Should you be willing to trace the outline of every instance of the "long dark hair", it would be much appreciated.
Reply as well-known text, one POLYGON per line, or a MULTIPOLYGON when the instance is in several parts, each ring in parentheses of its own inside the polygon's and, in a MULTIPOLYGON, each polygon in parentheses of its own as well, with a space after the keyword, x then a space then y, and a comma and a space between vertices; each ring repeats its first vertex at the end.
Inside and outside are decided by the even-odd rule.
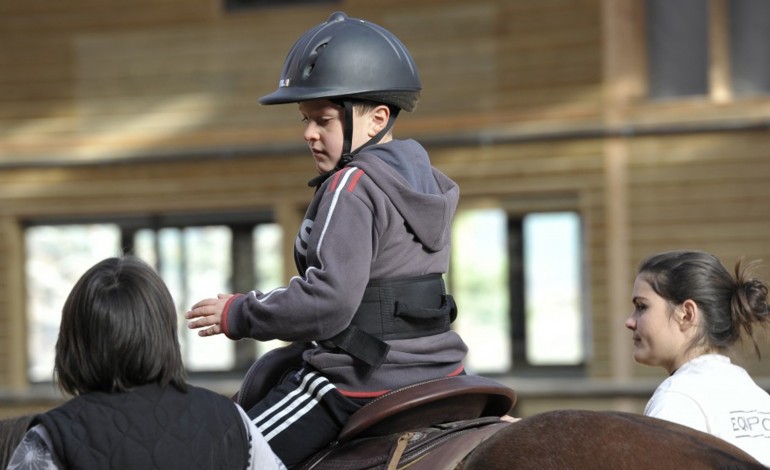
POLYGON ((78 280, 64 304, 57 343, 54 373, 60 388, 74 396, 92 391, 123 392, 140 385, 156 382, 164 386, 171 384, 184 392, 186 375, 181 356, 177 332, 176 309, 172 298, 163 280, 148 264, 132 256, 105 259, 92 267, 78 280))
POLYGON ((766 325, 770 318, 770 312, 768 306, 768 286, 763 280, 753 277, 752 270, 758 262, 744 264, 740 259, 735 266, 733 276, 716 256, 702 251, 672 251, 653 255, 642 262, 638 271, 639 276, 650 284, 656 293, 676 306, 691 298, 698 305, 705 321, 692 345, 704 342, 711 348, 724 351, 741 338, 741 330, 746 333, 753 343, 757 358, 761 356, 754 332, 754 324, 766 325))

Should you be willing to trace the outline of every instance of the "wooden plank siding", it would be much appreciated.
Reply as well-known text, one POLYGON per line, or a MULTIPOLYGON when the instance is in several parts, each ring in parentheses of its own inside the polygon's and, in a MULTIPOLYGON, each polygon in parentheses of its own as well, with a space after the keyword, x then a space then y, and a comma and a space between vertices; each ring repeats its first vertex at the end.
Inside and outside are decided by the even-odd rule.
MULTIPOLYGON (((225 12, 220 0, 69 0, 65 3, 6 0, 0 4, 0 322, 9 328, 0 330, 0 391, 26 388, 23 224, 34 218, 273 210, 284 229, 286 260, 311 191, 305 184, 315 171, 301 139, 302 126, 295 106, 259 106, 256 98, 275 89, 286 52, 300 34, 338 10, 376 22, 394 32, 413 53, 425 88, 417 111, 399 116, 395 138, 415 137, 426 145, 436 166, 459 183, 464 208, 494 202, 514 213, 536 210, 576 210, 581 215, 590 327, 587 380, 631 381, 663 376, 660 370, 632 365, 630 336, 621 324, 631 309, 630 292, 637 263, 652 252, 685 247, 711 250, 730 265, 741 256, 770 260, 770 157, 770 134, 762 127, 770 113, 768 97, 712 102, 709 97, 653 103, 645 100, 641 0, 620 3, 613 0, 398 0, 379 2, 358 0, 225 12)), ((770 359, 759 361, 746 354, 746 365, 752 373, 770 382, 770 359)), ((767 337, 761 349, 770 357, 767 337)))
MULTIPOLYGON (((217 2, 210 2, 209 9, 192 7, 199 15, 189 18, 187 2, 154 1, 138 3, 147 24, 136 25, 135 7, 125 14, 107 16, 105 7, 86 2, 48 11, 13 3, 4 7, 10 18, 2 27, 0 91, 0 134, 4 144, 0 154, 2 161, 99 160, 144 154, 179 154, 256 146, 296 139, 296 111, 290 106, 265 108, 256 105, 256 97, 274 90, 286 51, 300 33, 329 16, 329 7, 264 9, 242 14, 217 12, 217 2), (178 23, 167 17, 174 8, 180 9, 178 23)), ((348 14, 366 17, 389 28, 408 45, 419 65, 425 91, 417 114, 403 120, 405 131, 429 133, 475 130, 514 121, 549 118, 561 121, 598 115, 599 87, 598 18, 594 2, 560 2, 538 9, 524 8, 530 19, 539 17, 537 29, 510 2, 453 2, 445 2, 438 11, 432 6, 379 6, 350 5, 348 14)))

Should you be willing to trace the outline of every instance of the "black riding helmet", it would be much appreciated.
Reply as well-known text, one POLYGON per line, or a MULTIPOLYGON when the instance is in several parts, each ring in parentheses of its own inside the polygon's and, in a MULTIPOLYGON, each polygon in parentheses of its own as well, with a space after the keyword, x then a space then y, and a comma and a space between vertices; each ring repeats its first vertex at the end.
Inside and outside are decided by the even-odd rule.
MULTIPOLYGON (((344 12, 334 12, 327 21, 305 32, 293 46, 286 58, 277 90, 259 99, 260 103, 266 105, 294 103, 316 99, 328 99, 345 107, 345 120, 343 153, 336 169, 344 167, 361 149, 378 141, 390 130, 400 110, 413 111, 419 99, 421 84, 413 58, 400 40, 387 30, 375 24, 364 20, 348 17, 344 12), (352 106, 355 101, 371 101, 388 105, 391 110, 390 120, 383 130, 351 154, 352 128, 352 106)), ((310 181, 310 186, 317 186, 323 179, 310 181)))

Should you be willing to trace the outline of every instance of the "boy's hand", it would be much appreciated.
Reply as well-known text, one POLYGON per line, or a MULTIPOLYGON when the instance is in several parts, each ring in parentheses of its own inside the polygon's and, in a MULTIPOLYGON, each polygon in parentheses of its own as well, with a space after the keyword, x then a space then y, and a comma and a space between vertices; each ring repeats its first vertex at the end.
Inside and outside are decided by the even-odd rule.
POLYGON ((195 320, 188 323, 188 328, 192 329, 209 327, 199 331, 198 335, 202 337, 215 335, 223 332, 220 324, 222 315, 227 301, 234 295, 230 294, 218 294, 216 299, 212 298, 202 300, 193 305, 190 311, 186 312, 185 318, 189 320, 195 320))

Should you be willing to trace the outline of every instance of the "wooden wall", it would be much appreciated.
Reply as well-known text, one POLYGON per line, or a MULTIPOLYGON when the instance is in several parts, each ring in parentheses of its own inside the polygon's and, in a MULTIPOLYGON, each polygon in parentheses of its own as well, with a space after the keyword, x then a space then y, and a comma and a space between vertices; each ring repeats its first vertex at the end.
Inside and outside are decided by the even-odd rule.
MULTIPOLYGON (((740 256, 770 260, 770 229, 768 133, 755 124, 770 112, 768 99, 713 104, 708 100, 652 104, 643 99, 639 3, 604 0, 398 0, 383 2, 352 0, 297 7, 279 7, 226 13, 217 0, 71 0, 65 3, 6 0, 0 6, 0 321, 9 328, 0 329, 0 389, 19 390, 26 388, 22 224, 30 217, 232 210, 273 208, 290 235, 295 229, 310 192, 304 184, 314 171, 301 139, 299 118, 294 106, 259 106, 255 99, 275 89, 285 54, 298 35, 338 10, 379 23, 398 35, 416 58, 424 85, 423 99, 415 112, 400 116, 395 137, 415 137, 424 142, 437 166, 459 182, 464 205, 495 203, 513 210, 576 209, 583 216, 591 325, 589 378, 629 381, 661 376, 661 371, 632 365, 630 339, 622 324, 630 309, 630 291, 637 262, 652 252, 681 247, 709 249, 729 263, 740 256)), ((770 380, 770 361, 746 361, 752 371, 770 380)))
POLYGON ((243 12, 224 12, 218 0, 119 0, 109 4, 86 0, 55 4, 9 0, 0 5, 0 58, 3 72, 0 76, 0 134, 3 144, 0 161, 24 164, 45 161, 99 161, 148 155, 153 156, 217 154, 299 142, 297 115, 292 106, 260 107, 255 99, 275 89, 285 55, 294 41, 305 30, 326 19, 335 8, 376 22, 390 29, 407 44, 419 65, 425 91, 415 118, 403 119, 405 132, 442 135, 499 127, 515 121, 582 121, 599 116, 600 75, 597 1, 510 2, 506 1, 343 2, 304 7, 276 7, 243 12))

